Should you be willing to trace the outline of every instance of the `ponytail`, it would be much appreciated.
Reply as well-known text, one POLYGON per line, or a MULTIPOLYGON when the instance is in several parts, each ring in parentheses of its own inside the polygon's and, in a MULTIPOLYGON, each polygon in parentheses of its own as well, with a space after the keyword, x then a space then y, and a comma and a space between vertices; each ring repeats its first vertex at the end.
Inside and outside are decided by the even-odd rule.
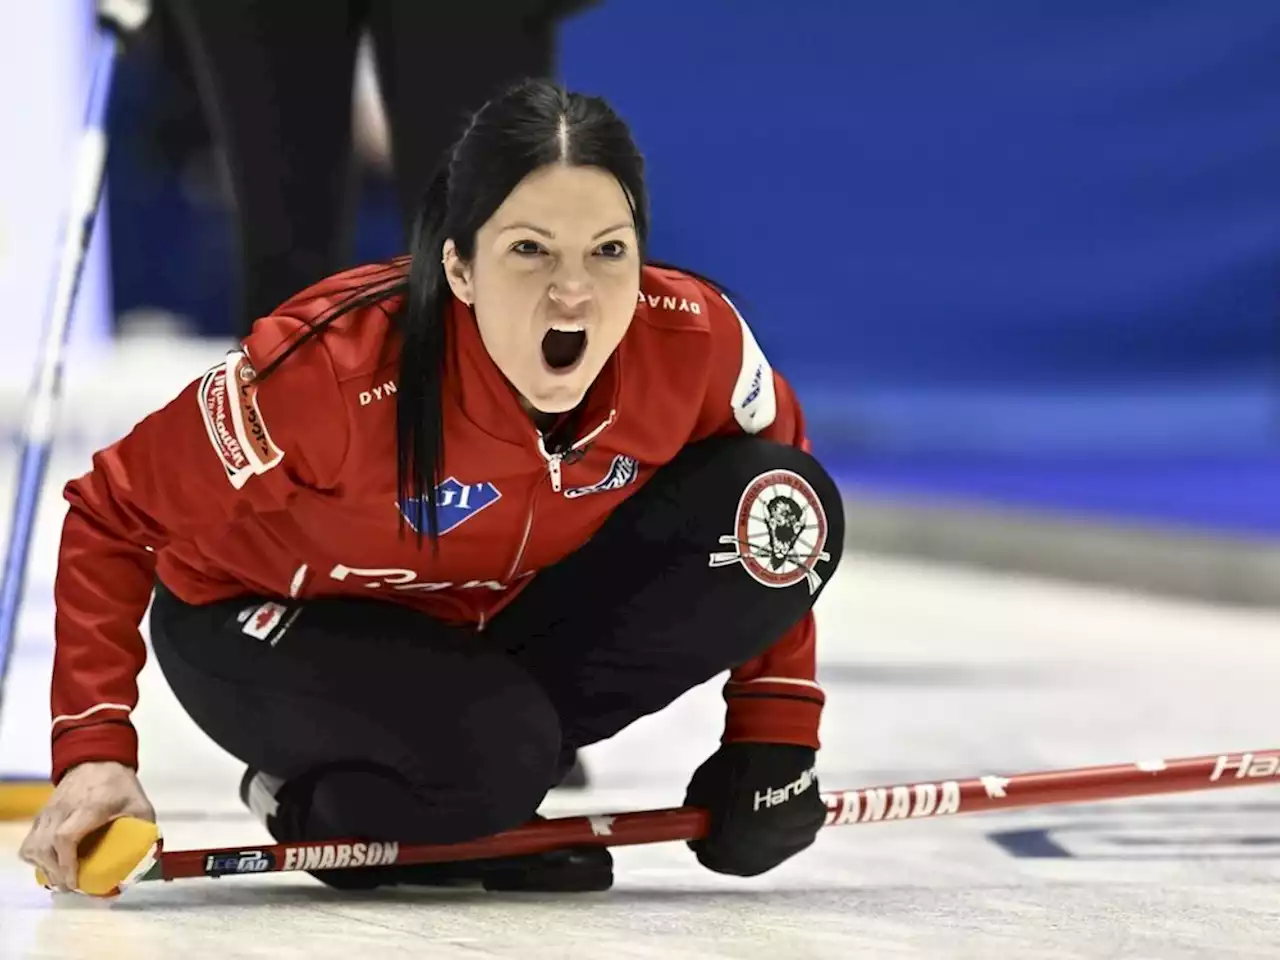
POLYGON ((447 312, 451 297, 442 260, 445 239, 448 185, 448 160, 439 167, 420 203, 410 239, 411 262, 406 301, 401 322, 402 342, 396 400, 397 490, 403 513, 417 533, 420 545, 424 531, 438 550, 439 519, 435 491, 439 483, 444 455, 443 388, 447 350, 447 312))

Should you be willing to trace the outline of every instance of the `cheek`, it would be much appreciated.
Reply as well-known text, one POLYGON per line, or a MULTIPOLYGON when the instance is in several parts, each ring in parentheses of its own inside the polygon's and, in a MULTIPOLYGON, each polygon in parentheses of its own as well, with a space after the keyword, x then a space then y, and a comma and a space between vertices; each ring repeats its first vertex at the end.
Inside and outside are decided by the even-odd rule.
POLYGON ((490 274, 474 286, 474 308, 478 324, 484 332, 491 330, 495 336, 508 336, 523 324, 526 328, 529 320, 536 312, 546 287, 535 277, 507 274, 499 275, 490 274))
POLYGON ((625 332, 637 308, 639 296, 639 285, 633 282, 625 282, 618 285, 601 298, 601 306, 605 326, 620 338, 625 332))
POLYGON ((490 355, 496 360, 503 360, 512 356, 519 350, 521 343, 520 335, 524 328, 513 321, 518 309, 510 293, 490 288, 482 292, 477 290, 476 301, 473 308, 477 326, 482 340, 490 355))

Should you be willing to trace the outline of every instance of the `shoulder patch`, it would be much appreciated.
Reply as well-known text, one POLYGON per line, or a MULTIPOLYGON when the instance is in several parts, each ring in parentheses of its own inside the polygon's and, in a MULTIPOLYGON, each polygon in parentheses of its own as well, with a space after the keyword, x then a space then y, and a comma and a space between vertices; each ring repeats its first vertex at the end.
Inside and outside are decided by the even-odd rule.
POLYGON ((777 402, 772 368, 741 314, 729 298, 721 294, 722 298, 731 308, 740 326, 742 338, 741 366, 730 399, 730 403, 735 420, 746 433, 755 434, 769 427, 776 420, 777 402))
POLYGON ((199 384, 197 395, 201 415, 210 441, 231 485, 240 490, 252 476, 263 474, 280 463, 285 453, 272 441, 257 402, 256 372, 243 351, 232 351, 224 362, 205 373, 199 384))

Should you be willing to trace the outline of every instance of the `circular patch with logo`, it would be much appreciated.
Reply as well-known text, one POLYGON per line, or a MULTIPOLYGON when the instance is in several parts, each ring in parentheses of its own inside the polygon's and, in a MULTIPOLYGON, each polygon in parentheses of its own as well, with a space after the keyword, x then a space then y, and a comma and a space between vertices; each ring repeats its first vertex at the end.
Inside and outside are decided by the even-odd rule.
POLYGON ((720 543, 735 546, 734 552, 712 554, 710 564, 713 568, 740 562, 749 575, 766 586, 780 588, 808 580, 811 594, 823 583, 815 568, 818 562, 830 560, 830 554, 824 550, 828 533, 828 524, 820 499, 809 483, 796 473, 785 470, 774 470, 756 476, 744 490, 738 504, 734 534, 720 537, 720 543))

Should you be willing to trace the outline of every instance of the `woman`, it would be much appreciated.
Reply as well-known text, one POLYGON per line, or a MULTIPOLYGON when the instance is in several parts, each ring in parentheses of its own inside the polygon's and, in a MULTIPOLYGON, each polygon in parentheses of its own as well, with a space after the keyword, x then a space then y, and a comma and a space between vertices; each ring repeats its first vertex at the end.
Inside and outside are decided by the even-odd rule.
MULTIPOLYGON (((155 817, 136 777, 136 736, 129 720, 145 650, 137 628, 155 586, 150 625, 155 656, 183 707, 213 740, 248 766, 241 794, 280 842, 345 837, 449 844, 526 823, 578 748, 604 740, 727 669, 724 742, 692 776, 685 801, 710 811, 711 835, 691 846, 708 869, 748 877, 770 869, 811 844, 826 815, 813 774, 823 694, 815 679, 813 604, 839 563, 844 524, 837 487, 809 454, 793 392, 771 369, 735 307, 704 279, 644 263, 648 218, 642 159, 625 124, 601 101, 530 80, 478 111, 423 199, 409 258, 341 273, 299 294, 256 325, 241 347, 94 460, 93 471, 71 483, 58 572, 53 740, 55 792, 22 849, 58 886, 75 887, 75 841, 116 815, 155 817)), ((334 886, 477 881, 489 889, 592 890, 612 884, 609 851, 589 849, 497 862, 313 872, 334 886)))

